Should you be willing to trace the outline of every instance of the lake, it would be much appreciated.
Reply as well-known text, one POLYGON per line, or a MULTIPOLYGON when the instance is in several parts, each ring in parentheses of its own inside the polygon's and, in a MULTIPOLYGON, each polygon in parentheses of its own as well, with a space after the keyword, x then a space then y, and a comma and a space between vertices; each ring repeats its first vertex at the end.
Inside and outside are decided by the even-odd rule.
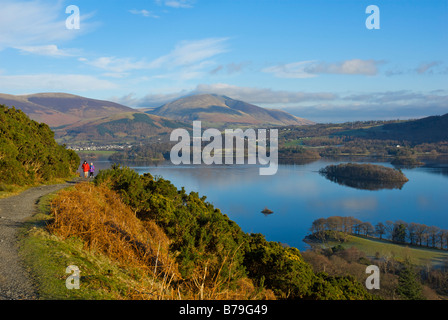
MULTIPOLYGON (((326 179, 318 171, 325 166, 349 161, 338 161, 320 160, 311 163, 300 165, 280 165, 276 174, 272 176, 259 176, 259 167, 250 165, 220 166, 192 165, 186 166, 176 166, 166 163, 157 165, 125 164, 140 174, 148 172, 155 176, 161 176, 170 181, 180 189, 183 185, 187 192, 194 191, 206 196, 208 201, 234 221, 246 232, 263 233, 268 241, 277 241, 303 250, 309 247, 302 241, 315 219, 336 215, 341 216, 352 216, 363 221, 372 223, 402 220, 409 223, 413 222, 436 226, 448 230, 448 162, 433 161, 423 167, 401 170, 410 180, 400 189, 364 190, 341 185, 326 179), (274 214, 265 215, 260 212, 267 206, 274 214)), ((108 161, 97 161, 96 166, 100 169, 111 166, 108 161)), ((390 167, 389 163, 374 163, 390 167)))

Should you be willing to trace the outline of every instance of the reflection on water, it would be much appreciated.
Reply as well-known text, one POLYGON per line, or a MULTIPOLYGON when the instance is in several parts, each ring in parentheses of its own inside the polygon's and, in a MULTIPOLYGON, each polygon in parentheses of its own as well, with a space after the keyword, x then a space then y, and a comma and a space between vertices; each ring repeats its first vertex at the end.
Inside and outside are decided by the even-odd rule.
MULTIPOLYGON (((402 170, 410 180, 400 188, 391 189, 368 186, 347 187, 326 179, 319 174, 319 169, 330 164, 338 164, 343 161, 318 160, 310 163, 279 165, 277 174, 270 176, 260 176, 257 166, 242 165, 226 166, 174 166, 169 163, 129 163, 125 164, 141 174, 149 172, 154 176, 159 175, 170 181, 179 189, 183 186, 187 192, 193 191, 198 192, 200 196, 206 196, 208 201, 237 223, 244 231, 264 234, 268 240, 282 242, 303 250, 308 247, 302 240, 309 231, 312 221, 320 217, 339 216, 352 216, 361 220, 370 222, 374 225, 379 222, 402 220, 408 222, 422 223, 448 229, 448 216, 446 212, 448 205, 448 188, 447 163, 433 163, 429 166, 402 170), (264 215, 261 211, 267 206, 274 214, 264 215)), ((106 161, 102 162, 97 161, 96 166, 100 169, 109 168, 111 163, 106 161)), ((387 162, 378 164, 391 167, 387 162)))
POLYGON ((326 178, 331 181, 337 183, 341 185, 347 186, 358 189, 367 190, 372 190, 370 191, 385 189, 402 189, 402 188, 406 182, 404 181, 386 181, 360 180, 350 179, 339 177, 332 177, 322 174, 326 178))

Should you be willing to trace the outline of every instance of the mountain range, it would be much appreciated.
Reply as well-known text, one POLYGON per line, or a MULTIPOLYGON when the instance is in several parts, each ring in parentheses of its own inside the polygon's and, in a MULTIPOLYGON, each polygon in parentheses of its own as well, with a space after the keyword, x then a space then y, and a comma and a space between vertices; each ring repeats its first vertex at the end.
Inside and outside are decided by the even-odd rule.
POLYGON ((114 114, 126 112, 136 112, 131 108, 113 102, 86 98, 75 95, 63 93, 37 93, 39 94, 21 95, 0 94, 0 103, 12 107, 12 106, 23 111, 33 120, 45 123, 53 128, 66 125, 73 124, 80 121, 110 116, 114 114))
POLYGON ((296 117, 282 110, 266 109, 241 101, 224 96, 209 94, 196 95, 184 97, 151 110, 131 108, 111 101, 93 99, 65 93, 36 93, 38 94, 20 95, 0 94, 0 104, 20 109, 28 115, 31 119, 48 124, 53 129, 57 141, 61 143, 77 143, 84 142, 107 143, 131 143, 142 142, 155 137, 166 139, 174 128, 190 128, 193 120, 202 120, 204 127, 224 128, 225 126, 252 127, 266 127, 290 125, 304 125, 313 124, 312 121, 296 117))
POLYGON ((232 125, 255 126, 273 126, 296 125, 305 125, 314 124, 314 122, 294 116, 284 111, 277 109, 267 109, 225 96, 213 94, 202 94, 184 97, 163 105, 147 112, 172 119, 188 122, 196 120, 201 120, 205 125, 216 126, 232 125))

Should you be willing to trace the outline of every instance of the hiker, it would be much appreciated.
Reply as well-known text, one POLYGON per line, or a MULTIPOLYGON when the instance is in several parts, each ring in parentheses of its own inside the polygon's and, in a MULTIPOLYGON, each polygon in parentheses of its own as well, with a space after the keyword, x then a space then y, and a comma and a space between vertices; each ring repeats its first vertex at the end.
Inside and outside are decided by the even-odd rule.
POLYGON ((90 174, 89 178, 92 177, 93 179, 94 175, 95 168, 92 162, 90 165, 90 174))
POLYGON ((84 177, 87 178, 88 178, 88 175, 90 168, 89 164, 85 161, 84 161, 82 165, 82 169, 84 173, 84 177))

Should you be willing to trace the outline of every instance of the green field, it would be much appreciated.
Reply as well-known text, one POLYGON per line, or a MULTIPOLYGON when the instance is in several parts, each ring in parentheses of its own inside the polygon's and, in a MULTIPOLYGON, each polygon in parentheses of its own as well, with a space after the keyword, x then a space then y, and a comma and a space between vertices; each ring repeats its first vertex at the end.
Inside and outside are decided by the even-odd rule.
POLYGON ((440 268, 444 263, 448 263, 448 251, 438 249, 415 246, 403 245, 392 243, 387 240, 374 239, 350 235, 348 241, 344 243, 332 242, 327 243, 326 246, 334 246, 340 244, 346 248, 355 247, 366 254, 368 257, 373 258, 377 256, 388 259, 392 258, 403 261, 407 259, 413 264, 419 266, 425 266, 430 264, 440 268))

